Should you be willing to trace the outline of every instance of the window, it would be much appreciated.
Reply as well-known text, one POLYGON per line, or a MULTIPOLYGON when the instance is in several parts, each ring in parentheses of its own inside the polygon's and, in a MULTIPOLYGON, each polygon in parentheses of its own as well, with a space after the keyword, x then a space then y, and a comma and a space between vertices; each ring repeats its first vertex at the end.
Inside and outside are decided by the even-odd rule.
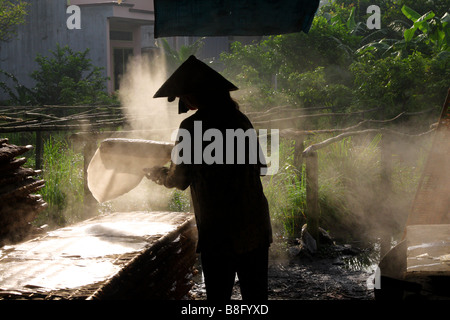
POLYGON ((133 33, 128 31, 110 31, 110 40, 125 41, 133 41, 133 33))
POLYGON ((128 64, 128 59, 133 56, 133 49, 131 48, 114 48, 113 51, 113 60, 114 86, 114 90, 118 90, 120 85, 120 79, 122 75, 126 72, 127 62, 128 64))

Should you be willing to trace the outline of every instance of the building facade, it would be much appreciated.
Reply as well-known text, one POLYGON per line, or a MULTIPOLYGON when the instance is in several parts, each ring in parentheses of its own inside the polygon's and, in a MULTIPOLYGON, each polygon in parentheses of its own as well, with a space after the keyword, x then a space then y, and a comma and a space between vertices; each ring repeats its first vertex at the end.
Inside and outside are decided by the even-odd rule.
POLYGON ((94 65, 104 68, 104 75, 110 77, 107 86, 109 92, 117 89, 119 76, 124 70, 127 58, 131 55, 141 54, 143 48, 150 50, 155 47, 154 42, 148 35, 154 23, 153 1, 143 0, 114 1, 70 0, 30 0, 25 24, 18 27, 17 37, 6 43, 0 44, 0 68, 14 75, 20 83, 28 87, 33 85, 30 73, 38 68, 35 59, 38 54, 49 56, 49 50, 55 50, 58 43, 62 46, 68 45, 73 51, 84 51, 89 48, 89 57, 94 65), (147 33, 147 37, 142 37, 143 33, 147 33))
MULTIPOLYGON (((153 0, 120 0, 116 1, 100 0, 28 0, 29 6, 25 24, 18 26, 17 36, 9 42, 0 43, 0 69, 12 74, 26 87, 32 87, 34 83, 29 74, 39 67, 35 61, 37 54, 45 56, 51 55, 49 50, 55 50, 58 44, 62 46, 68 46, 74 51, 81 51, 90 50, 88 57, 94 65, 104 69, 104 75, 109 78, 107 85, 108 92, 112 92, 118 89, 120 77, 126 69, 128 57, 145 53, 150 54, 158 50, 154 37, 154 24, 155 18, 153 0)), ((205 59, 218 58, 221 52, 229 50, 230 41, 239 40, 245 42, 252 41, 245 37, 211 37, 205 39, 203 48, 198 54, 198 58, 205 59)), ((199 38, 191 37, 166 38, 171 46, 177 49, 184 45, 189 45, 199 38)), ((8 99, 0 89, 0 101, 8 99)), ((0 74, 0 80, 10 84, 4 76, 0 74)))

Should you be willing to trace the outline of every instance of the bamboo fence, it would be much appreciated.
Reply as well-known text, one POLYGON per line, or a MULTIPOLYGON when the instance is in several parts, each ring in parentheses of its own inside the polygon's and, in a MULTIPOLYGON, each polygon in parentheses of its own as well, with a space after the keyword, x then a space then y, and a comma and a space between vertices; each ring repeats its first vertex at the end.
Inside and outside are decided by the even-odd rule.
MULTIPOLYGON (((386 181, 390 180, 392 150, 389 141, 395 137, 405 139, 416 139, 434 132, 435 128, 417 133, 400 132, 389 128, 391 124, 410 118, 432 113, 435 109, 428 109, 420 112, 410 113, 403 112, 391 119, 377 120, 371 118, 382 108, 376 108, 353 112, 337 112, 329 107, 305 108, 295 108, 288 106, 281 106, 260 112, 245 112, 256 128, 279 128, 280 137, 295 141, 295 161, 297 165, 306 164, 307 193, 307 202, 309 222, 312 230, 311 234, 317 236, 319 221, 318 190, 318 169, 317 150, 351 136, 374 134, 382 133, 384 141, 381 146, 382 158, 382 166, 386 181), (304 130, 303 125, 305 120, 325 118, 335 119, 343 118, 354 124, 347 127, 339 128, 304 130), (315 144, 310 145, 304 148, 304 142, 309 135, 328 134, 333 136, 315 144)), ((142 116, 124 115, 119 105, 108 106, 22 106, 0 107, 0 133, 36 132, 35 148, 36 152, 36 169, 40 169, 42 164, 43 132, 65 131, 74 133, 72 137, 73 141, 84 143, 85 173, 91 158, 95 152, 98 141, 109 137, 113 134, 117 136, 127 136, 131 133, 137 134, 152 131, 121 130, 135 117, 142 120, 142 116)), ((85 191, 88 198, 90 193, 86 186, 85 191)), ((148 118, 156 115, 149 113, 148 118)))

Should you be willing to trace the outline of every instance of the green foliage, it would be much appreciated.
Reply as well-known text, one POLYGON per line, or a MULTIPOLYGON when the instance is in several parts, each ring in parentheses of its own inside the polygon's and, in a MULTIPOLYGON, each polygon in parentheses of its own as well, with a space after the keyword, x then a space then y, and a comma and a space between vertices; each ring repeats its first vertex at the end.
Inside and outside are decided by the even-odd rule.
POLYGON ((230 49, 230 53, 223 52, 220 58, 226 67, 223 73, 228 77, 236 79, 237 85, 258 86, 266 88, 271 86, 272 76, 276 73, 280 63, 277 58, 274 51, 269 46, 269 40, 257 44, 244 46, 239 42, 232 43, 230 49))
POLYGON ((355 80, 354 85, 355 96, 360 100, 356 103, 383 107, 385 111, 379 115, 383 117, 390 117, 404 111, 415 111, 432 107, 440 108, 449 84, 450 51, 449 47, 450 41, 450 29, 448 12, 439 19, 430 11, 422 15, 404 4, 401 10, 405 17, 413 23, 411 27, 403 30, 402 38, 396 39, 386 39, 366 44, 356 51, 358 58, 350 67, 355 80))
POLYGON ((405 6, 408 7, 417 12, 424 13, 431 11, 435 13, 437 17, 442 17, 449 9, 448 0, 391 0, 383 2, 389 2, 388 6, 384 10, 382 9, 384 19, 387 24, 393 21, 406 18, 405 17, 401 9, 405 6))
POLYGON ((354 63, 351 68, 352 71, 355 75, 355 84, 357 85, 358 97, 367 105, 385 107, 384 113, 380 114, 382 118, 386 118, 392 117, 404 111, 411 111, 418 107, 422 101, 417 101, 417 91, 422 89, 426 83, 426 59, 419 54, 415 54, 403 59, 400 57, 389 57, 379 60, 364 59, 354 63))
MULTIPOLYGON (((245 46, 239 43, 232 43, 231 52, 222 54, 221 59, 225 66, 224 75, 237 82, 241 89, 247 90, 242 100, 246 105, 251 104, 257 110, 283 104, 299 107, 329 107, 333 110, 348 111, 362 110, 381 106, 385 110, 377 115, 381 118, 394 116, 403 111, 417 111, 433 107, 440 108, 448 87, 450 54, 449 47, 449 14, 444 12, 441 4, 432 6, 441 16, 431 11, 420 14, 409 6, 410 1, 401 1, 401 7, 394 1, 365 1, 339 0, 323 6, 315 18, 309 34, 295 33, 268 37, 259 43, 245 46), (381 30, 370 30, 364 25, 368 15, 365 10, 371 3, 381 7, 383 25, 381 30)), ((420 0, 415 8, 423 9, 427 6, 420 0)))
POLYGON ((268 37, 268 38, 260 43, 251 45, 244 46, 239 43, 233 43, 231 47, 231 53, 222 53, 221 58, 226 67, 224 73, 232 77, 241 74, 242 70, 247 67, 252 67, 257 70, 262 81, 266 86, 270 86, 274 74, 280 75, 280 80, 287 79, 292 71, 301 72, 310 71, 314 70, 317 66, 323 66, 332 64, 347 65, 351 62, 352 48, 356 46, 359 41, 359 37, 353 36, 348 34, 346 25, 342 23, 337 23, 331 24, 326 18, 319 16, 313 22, 311 30, 308 34, 300 33, 295 33, 268 37))
POLYGON ((409 7, 403 6, 401 10, 405 17, 409 19, 413 23, 411 27, 400 29, 403 33, 401 38, 386 38, 368 43, 364 45, 355 52, 359 55, 363 56, 368 53, 375 54, 378 58, 382 58, 393 55, 404 57, 415 52, 420 52, 429 56, 435 56, 450 49, 450 16, 447 12, 440 19, 436 17, 435 13, 431 11, 421 15, 409 7))
POLYGON ((36 98, 35 100, 34 92, 20 83, 16 77, 12 74, 0 69, 0 74, 2 74, 8 79, 10 79, 13 84, 13 88, 8 87, 5 82, 0 81, 0 88, 4 90, 8 94, 9 98, 8 103, 14 105, 31 105, 36 103, 36 98))
MULTIPOLYGON (((418 183, 427 150, 429 141, 422 141, 409 150, 410 154, 417 158, 406 163, 400 158, 394 158, 393 167, 393 184, 389 197, 383 196, 383 185, 381 181, 382 164, 380 160, 380 150, 382 135, 353 138, 349 137, 330 145, 318 151, 319 167, 319 192, 320 226, 329 231, 335 238, 347 241, 352 240, 372 240, 380 236, 383 229, 393 234, 402 232, 407 211, 417 188, 418 183), (388 202, 392 211, 388 217, 382 215, 380 202, 388 202)), ((295 167, 294 162, 294 143, 287 140, 282 140, 280 146, 280 171, 275 175, 262 178, 265 193, 269 203, 275 238, 283 240, 293 240, 300 237, 302 224, 307 223, 307 211, 305 175, 305 166, 295 167)), ((327 136, 320 135, 311 137, 307 144, 325 140, 327 136)), ((406 148, 402 143, 397 147, 406 148)))
POLYGON ((187 46, 182 45, 178 51, 172 48, 168 42, 166 38, 161 38, 157 43, 158 46, 163 49, 166 58, 166 62, 168 67, 168 73, 170 74, 192 55, 194 55, 201 49, 204 44, 203 42, 204 38, 199 39, 192 44, 187 46))
POLYGON ((306 221, 306 189, 305 180, 300 178, 304 175, 304 166, 297 168, 294 165, 294 149, 295 145, 289 141, 281 141, 280 146, 280 168, 277 174, 272 176, 267 176, 262 179, 265 194, 268 200, 274 231, 277 237, 290 239, 294 239, 300 236, 301 228, 306 221))
POLYGON ((94 104, 104 102, 108 100, 108 95, 104 92, 107 78, 102 75, 102 68, 95 67, 87 57, 89 50, 88 48, 83 52, 75 52, 67 46, 62 47, 58 45, 55 51, 50 50, 52 57, 37 56, 36 61, 40 67, 30 75, 36 82, 35 88, 33 88, 37 102, 43 104, 63 105, 86 104, 94 104))
POLYGON ((402 11, 406 17, 413 21, 413 26, 409 29, 405 30, 404 35, 405 41, 408 42, 412 41, 415 36, 417 30, 420 30, 422 34, 417 36, 417 41, 423 41, 426 46, 431 46, 436 53, 450 49, 450 16, 447 12, 441 19, 437 19, 435 13, 431 11, 427 12, 422 16, 407 6, 403 6, 402 11))
POLYGON ((436 58, 425 57, 420 53, 414 53, 404 58, 397 56, 393 56, 382 59, 374 59, 367 56, 354 63, 350 68, 355 76, 355 92, 360 104, 383 107, 384 111, 380 116, 386 118, 393 117, 401 112, 416 111, 427 109, 434 106, 439 108, 448 87, 448 80, 450 76, 450 55, 442 55, 436 58))
MULTIPOLYGON (((354 110, 383 107, 378 117, 383 119, 392 117, 403 111, 414 111, 435 107, 440 108, 449 84, 448 17, 440 5, 443 1, 433 1, 433 7, 426 9, 426 0, 375 1, 369 0, 340 0, 323 7, 315 19, 309 34, 297 33, 266 37, 262 42, 246 45, 236 42, 232 43, 230 53, 221 54, 221 61, 225 67, 223 74, 246 92, 244 102, 260 109, 287 103, 297 107, 330 107, 325 112, 332 110, 354 110), (365 29, 366 7, 371 4, 380 5, 382 14, 382 30, 365 29)), ((371 231, 369 227, 377 223, 379 211, 379 190, 380 168, 379 149, 380 135, 368 140, 345 139, 319 151, 319 197, 322 227, 352 237, 363 227, 363 231, 371 231)), ((280 146, 280 171, 275 175, 262 178, 271 213, 276 234, 292 239, 300 236, 301 226, 307 221, 306 192, 303 166, 294 167, 294 144, 282 140, 280 146)), ((60 97, 66 101, 99 101, 94 95, 102 86, 87 57, 87 52, 77 54, 59 46, 52 59, 39 57, 41 69, 35 73, 38 83, 39 97, 60 97)), ((42 215, 59 225, 67 220, 58 214, 72 208, 71 203, 81 204, 82 161, 66 142, 53 139, 46 143, 44 158, 44 172, 48 187, 43 190, 44 197, 52 206, 42 215)), ((394 166, 394 196, 407 204, 416 189, 421 167, 397 162, 394 166)), ((165 39, 161 44, 173 69, 201 47, 201 42, 174 52, 165 39)), ((169 199, 169 210, 186 211, 189 205, 186 193, 174 191, 169 199)), ((16 83, 16 92, 11 91, 17 101, 27 101, 29 92, 16 83)), ((308 144, 324 140, 325 136, 314 136, 308 144)), ((74 216, 82 215, 77 211, 74 216)))
POLYGON ((40 192, 49 206, 46 210, 41 213, 36 220, 36 224, 48 224, 52 226, 64 226, 65 224, 72 223, 86 217, 84 217, 84 211, 83 200, 84 196, 83 173, 83 168, 84 162, 82 154, 74 152, 68 141, 62 136, 51 136, 44 142, 44 149, 43 178, 46 182, 45 186, 40 192))
POLYGON ((0 0, 0 41, 7 41, 12 39, 16 35, 15 26, 25 23, 25 18, 27 14, 27 8, 29 3, 22 1, 16 1, 0 0))
POLYGON ((336 110, 345 109, 351 103, 352 93, 349 88, 342 84, 336 83, 329 78, 325 72, 325 67, 318 67, 313 71, 300 73, 294 72, 289 75, 288 82, 288 91, 295 101, 300 103, 304 107, 326 106, 331 107, 336 110))
POLYGON ((94 66, 88 57, 89 49, 87 49, 83 52, 75 52, 67 46, 62 47, 58 44, 55 51, 49 50, 52 56, 46 57, 38 54, 36 58, 39 68, 30 75, 36 82, 34 88, 28 88, 18 82, 15 76, 0 69, 1 73, 11 80, 13 87, 9 88, 4 82, 0 82, 0 88, 4 90, 10 97, 9 104, 18 105, 31 105, 35 104, 58 105, 95 104, 118 104, 117 97, 113 96, 109 96, 106 92, 106 82, 108 78, 103 76, 102 72, 103 68, 94 66))
POLYGON ((168 208, 170 211, 181 212, 189 212, 190 208, 190 197, 188 193, 176 189, 172 191, 170 199, 169 198, 168 208))
POLYGON ((336 19, 327 19, 323 15, 315 18, 309 34, 299 33, 271 36, 259 43, 245 46, 238 42, 232 43, 230 53, 221 53, 221 60, 225 66, 224 75, 234 81, 241 88, 252 88, 250 95, 259 95, 253 100, 245 96, 244 104, 253 103, 255 109, 265 108, 282 103, 288 103, 298 106, 318 106, 331 105, 341 108, 349 92, 345 87, 351 80, 347 68, 353 60, 353 53, 360 40, 360 36, 349 33, 347 24, 336 19))
POLYGON ((352 59, 353 50, 359 43, 360 37, 349 33, 348 28, 346 23, 335 21, 330 21, 322 16, 317 16, 314 20, 309 34, 299 33, 277 36, 273 37, 273 42, 272 47, 281 57, 282 66, 287 70, 310 71, 317 66, 324 66, 332 64, 343 66, 348 65, 352 59))

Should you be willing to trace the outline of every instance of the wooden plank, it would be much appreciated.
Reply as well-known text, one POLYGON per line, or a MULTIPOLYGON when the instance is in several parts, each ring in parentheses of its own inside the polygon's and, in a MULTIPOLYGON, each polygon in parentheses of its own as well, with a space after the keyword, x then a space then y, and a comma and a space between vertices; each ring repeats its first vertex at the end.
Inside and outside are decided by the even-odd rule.
POLYGON ((316 241, 319 247, 319 219, 320 215, 319 200, 318 191, 319 193, 318 172, 318 157, 317 152, 311 152, 305 157, 306 167, 306 191, 307 213, 307 227, 308 231, 316 241))
POLYGON ((450 224, 442 224, 440 225, 415 225, 407 226, 406 243, 407 241, 407 259, 406 272, 407 276, 436 276, 441 275, 450 276, 450 224))
POLYGON ((442 109, 438 125, 431 149, 426 162, 413 203, 412 209, 407 220, 407 225, 450 224, 450 183, 450 170, 448 170, 448 161, 450 157, 450 113, 448 107, 450 103, 450 89, 449 89, 446 100, 442 109))
MULTIPOLYGON (((195 260, 195 227, 192 214, 179 212, 124 212, 105 215, 64 228, 49 232, 41 237, 17 245, 1 247, 0 252, 0 298, 13 296, 30 297, 37 295, 49 299, 56 297, 67 299, 85 299, 97 293, 96 298, 105 299, 111 296, 118 298, 126 298, 123 292, 127 291, 126 297, 132 298, 121 279, 128 277, 143 278, 142 274, 136 272, 136 263, 142 260, 153 261, 153 265, 140 265, 141 272, 151 279, 151 273, 160 269, 157 263, 162 264, 170 262, 165 269, 167 273, 174 269, 170 264, 185 263, 184 267, 175 275, 184 279, 195 260), (166 261, 161 260, 157 254, 163 247, 169 252, 168 256, 175 258, 169 261, 166 254, 166 261)), ((141 280, 132 287, 135 292, 141 292, 141 297, 151 297, 157 294, 169 294, 169 289, 177 279, 172 277, 155 287, 139 288, 141 280)))

